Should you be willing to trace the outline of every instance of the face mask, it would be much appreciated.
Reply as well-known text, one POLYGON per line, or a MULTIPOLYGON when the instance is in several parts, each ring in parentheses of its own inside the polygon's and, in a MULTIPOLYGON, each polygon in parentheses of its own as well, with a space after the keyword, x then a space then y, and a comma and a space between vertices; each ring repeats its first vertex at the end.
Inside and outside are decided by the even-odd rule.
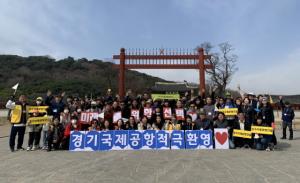
POLYGON ((69 110, 64 110, 64 113, 69 113, 69 110))
POLYGON ((42 102, 40 101, 36 101, 37 106, 38 105, 41 105, 42 102))
POLYGON ((77 109, 77 112, 80 113, 81 113, 81 109, 77 109))

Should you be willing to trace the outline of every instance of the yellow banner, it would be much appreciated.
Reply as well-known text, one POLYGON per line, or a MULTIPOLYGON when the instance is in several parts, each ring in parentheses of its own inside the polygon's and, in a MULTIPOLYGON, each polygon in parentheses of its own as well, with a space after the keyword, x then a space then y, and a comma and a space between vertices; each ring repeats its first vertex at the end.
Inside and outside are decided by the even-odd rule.
POLYGON ((47 116, 43 117, 32 117, 28 119, 28 123, 33 125, 36 124, 47 124, 45 123, 49 122, 50 118, 47 116))
POLYGON ((180 99, 180 95, 178 94, 151 94, 151 96, 153 100, 154 101, 158 99, 165 100, 163 99, 178 100, 180 99))
POLYGON ((242 130, 234 129, 233 132, 233 136, 236 137, 244 138, 251 139, 252 137, 252 132, 250 131, 242 130))
POLYGON ((238 111, 238 108, 223 108, 225 109, 220 109, 217 111, 222 112, 226 115, 224 116, 232 116, 237 115, 238 111))
POLYGON ((37 111, 41 113, 47 113, 48 106, 27 106, 27 109, 28 113, 33 113, 37 111))
POLYGON ((256 126, 251 126, 251 132, 257 134, 272 135, 273 133, 273 129, 272 127, 256 126))

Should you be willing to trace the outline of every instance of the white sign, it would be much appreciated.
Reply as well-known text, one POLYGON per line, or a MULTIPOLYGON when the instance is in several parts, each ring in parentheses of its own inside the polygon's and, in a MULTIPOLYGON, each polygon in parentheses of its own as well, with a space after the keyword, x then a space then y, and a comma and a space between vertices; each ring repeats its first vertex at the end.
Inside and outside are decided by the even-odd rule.
POLYGON ((139 114, 139 110, 136 110, 132 109, 131 112, 131 116, 132 116, 136 119, 134 120, 139 120, 140 119, 139 114))
POLYGON ((121 112, 115 112, 113 115, 113 122, 116 122, 120 119, 122 119, 122 115, 121 112))
POLYGON ((152 114, 152 109, 150 108, 144 108, 144 116, 149 117, 147 118, 151 118, 152 114))
POLYGON ((227 128, 216 128, 214 129, 215 145, 215 149, 229 149, 229 145, 228 130, 227 128))

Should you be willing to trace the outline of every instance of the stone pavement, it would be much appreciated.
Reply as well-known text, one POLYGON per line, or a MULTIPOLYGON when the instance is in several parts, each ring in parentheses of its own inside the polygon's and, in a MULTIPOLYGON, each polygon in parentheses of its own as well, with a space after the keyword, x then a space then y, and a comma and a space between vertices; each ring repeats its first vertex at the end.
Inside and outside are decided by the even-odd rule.
MULTIPOLYGON (((12 182, 37 183, 43 182, 50 183, 70 182, 74 183, 79 182, 141 182, 145 183, 156 182, 184 182, 188 183, 193 182, 201 182, 205 183, 216 182, 238 182, 236 183, 249 182, 257 183, 264 182, 300 182, 300 131, 295 131, 295 140, 291 141, 279 141, 278 149, 273 152, 259 151, 246 149, 228 150, 168 150, 154 151, 150 150, 130 151, 90 152, 79 152, 57 151, 49 152, 41 151, 30 152, 22 151, 11 153, 8 149, 8 137, 0 138, 0 183, 12 182)), ((6 129, 1 126, 0 132, 6 129)), ((27 140, 26 138, 24 145, 26 148, 27 140)))

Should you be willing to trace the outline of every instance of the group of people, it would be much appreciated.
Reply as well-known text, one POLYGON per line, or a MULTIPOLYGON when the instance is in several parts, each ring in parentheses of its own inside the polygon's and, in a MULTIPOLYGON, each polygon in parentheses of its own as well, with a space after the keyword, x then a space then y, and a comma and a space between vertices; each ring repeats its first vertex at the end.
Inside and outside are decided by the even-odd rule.
MULTIPOLYGON (((274 122, 274 116, 273 109, 266 96, 260 95, 256 96, 252 93, 244 94, 234 99, 230 93, 226 93, 224 97, 215 97, 213 91, 209 96, 205 96, 205 92, 199 92, 199 95, 193 96, 193 93, 188 92, 177 100, 158 100, 152 101, 150 93, 144 93, 143 95, 133 96, 132 92, 128 91, 125 97, 121 99, 118 95, 114 96, 109 88, 106 95, 93 98, 86 97, 82 98, 69 96, 65 97, 65 93, 53 96, 49 90, 45 98, 39 97, 29 106, 48 106, 47 112, 41 112, 37 111, 29 114, 26 109, 28 105, 26 95, 21 95, 17 102, 12 98, 7 102, 6 107, 11 110, 9 117, 12 124, 9 145, 12 152, 16 150, 24 150, 23 145, 24 136, 26 128, 29 133, 27 151, 33 151, 41 148, 48 151, 60 149, 68 149, 71 131, 104 130, 151 130, 213 130, 216 128, 227 128, 229 135, 229 144, 230 148, 250 148, 260 150, 273 150, 277 142, 275 134, 269 135, 253 134, 251 139, 243 139, 232 135, 234 129, 251 130, 251 125, 260 126, 272 127, 274 122), (33 117, 46 116, 44 115, 53 116, 52 120, 45 124, 32 124, 28 123, 28 118, 33 117), (80 118, 81 112, 96 112, 103 115, 93 119, 87 123, 81 123, 80 118), (237 115, 226 115, 218 110, 228 108, 238 108, 237 115), (169 118, 165 118, 163 112, 163 108, 171 108, 172 113, 169 118), (117 120, 112 119, 115 112, 121 112, 121 118, 117 120), (182 109, 184 115, 179 118, 175 111, 177 109, 182 109), (151 115, 145 115, 144 110, 146 108, 152 109, 151 115), (140 117, 133 116, 131 112, 133 110, 138 111, 140 117), (18 135, 17 145, 15 150, 15 143, 16 135, 18 135), (18 106, 20 110, 14 110, 18 106), (42 138, 42 147, 40 147, 41 141, 42 138)), ((282 96, 280 102, 282 109, 283 130, 282 139, 286 139, 286 128, 289 127, 289 139, 293 140, 293 135, 292 122, 294 118, 294 112, 288 101, 283 102, 282 96)))

